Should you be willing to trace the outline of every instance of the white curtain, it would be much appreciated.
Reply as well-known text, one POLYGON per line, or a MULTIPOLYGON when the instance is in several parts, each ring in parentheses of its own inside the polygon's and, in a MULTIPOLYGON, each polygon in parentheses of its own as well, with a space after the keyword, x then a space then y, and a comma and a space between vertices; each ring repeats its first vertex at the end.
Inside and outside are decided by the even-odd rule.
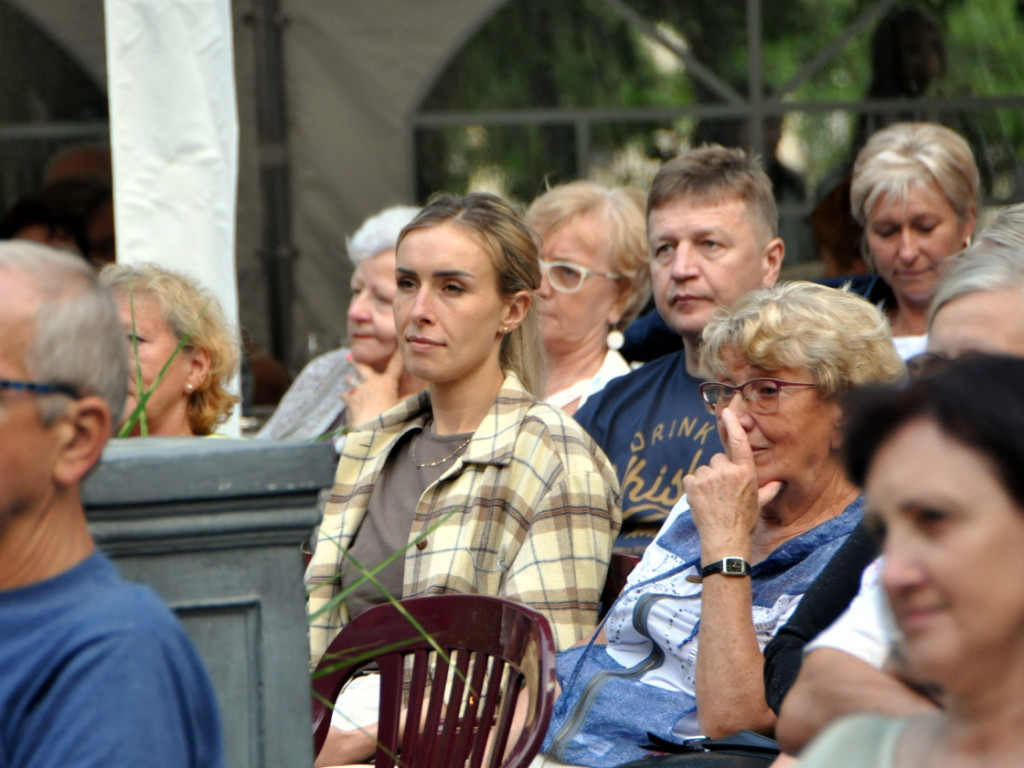
MULTIPOLYGON (((105 0, 107 65, 118 262, 131 263, 150 261, 194 276, 217 296, 228 318, 237 322, 238 308, 235 268, 235 215, 238 166, 238 127, 234 75, 230 0, 105 0)), ((237 417, 219 431, 238 434, 237 417)))

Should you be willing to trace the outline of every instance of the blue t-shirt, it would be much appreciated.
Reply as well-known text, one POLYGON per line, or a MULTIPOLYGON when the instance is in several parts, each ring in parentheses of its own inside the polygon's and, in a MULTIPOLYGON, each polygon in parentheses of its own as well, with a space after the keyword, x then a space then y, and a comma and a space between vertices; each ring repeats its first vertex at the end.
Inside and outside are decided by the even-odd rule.
POLYGON ((50 768, 60 766, 203 768, 225 766, 215 692, 191 643, 169 610, 150 589, 124 581, 107 557, 97 552, 75 567, 51 579, 22 588, 0 592, 0 768, 50 768))
POLYGON ((637 370, 609 382, 603 390, 592 396, 576 414, 576 418, 614 464, 621 485, 623 516, 623 525, 615 550, 641 553, 657 533, 662 523, 683 494, 683 477, 709 461, 714 454, 722 451, 715 418, 709 414, 700 398, 697 387, 701 382, 686 371, 685 352, 679 351, 648 362, 637 370))

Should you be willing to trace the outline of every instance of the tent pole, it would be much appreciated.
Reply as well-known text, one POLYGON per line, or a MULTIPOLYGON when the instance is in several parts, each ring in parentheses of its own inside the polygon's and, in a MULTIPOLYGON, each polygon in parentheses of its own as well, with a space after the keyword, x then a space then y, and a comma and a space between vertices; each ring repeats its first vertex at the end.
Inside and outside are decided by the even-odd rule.
POLYGON ((256 56, 257 126, 262 204, 262 243, 261 254, 267 283, 271 350, 274 356, 287 363, 291 352, 294 287, 293 266, 297 253, 291 237, 291 201, 287 143, 287 126, 283 63, 283 29, 287 21, 281 12, 279 0, 255 0, 255 11, 244 18, 254 28, 256 56))

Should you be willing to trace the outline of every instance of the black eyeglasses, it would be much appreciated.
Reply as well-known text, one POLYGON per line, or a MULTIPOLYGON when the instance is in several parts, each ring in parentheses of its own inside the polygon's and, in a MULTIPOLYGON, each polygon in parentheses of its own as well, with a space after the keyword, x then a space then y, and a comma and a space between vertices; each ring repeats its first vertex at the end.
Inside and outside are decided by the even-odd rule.
POLYGON ((53 394, 63 394, 75 399, 79 397, 77 391, 72 387, 60 384, 13 380, 0 379, 0 390, 4 390, 23 391, 38 395, 53 394))
POLYGON ((769 414, 778 411, 781 392, 786 387, 815 387, 814 383, 784 381, 768 378, 756 378, 739 385, 731 385, 718 382, 705 382, 699 385, 698 389, 709 413, 718 416, 731 401, 737 392, 741 394, 750 411, 762 414, 769 414))

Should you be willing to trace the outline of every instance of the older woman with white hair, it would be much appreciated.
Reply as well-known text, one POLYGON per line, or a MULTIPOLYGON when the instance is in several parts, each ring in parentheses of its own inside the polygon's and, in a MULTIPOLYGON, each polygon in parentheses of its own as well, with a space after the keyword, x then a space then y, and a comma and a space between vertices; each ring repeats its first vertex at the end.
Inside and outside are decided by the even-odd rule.
POLYGON ((851 185, 851 207, 854 218, 864 229, 863 249, 867 262, 878 274, 887 291, 879 298, 889 320, 897 348, 905 360, 925 350, 928 311, 947 260, 966 247, 975 228, 979 175, 970 145, 957 133, 936 123, 896 123, 873 134, 856 158, 851 185))
POLYGON ((407 372, 398 353, 392 303, 396 290, 395 275, 395 249, 400 231, 418 212, 419 208, 395 205, 367 219, 347 242, 348 257, 355 268, 351 282, 352 294, 347 313, 349 346, 326 353, 309 362, 285 395, 275 412, 258 434, 258 438, 297 440, 313 440, 334 434, 343 427, 360 425, 422 389, 424 385, 407 372))

